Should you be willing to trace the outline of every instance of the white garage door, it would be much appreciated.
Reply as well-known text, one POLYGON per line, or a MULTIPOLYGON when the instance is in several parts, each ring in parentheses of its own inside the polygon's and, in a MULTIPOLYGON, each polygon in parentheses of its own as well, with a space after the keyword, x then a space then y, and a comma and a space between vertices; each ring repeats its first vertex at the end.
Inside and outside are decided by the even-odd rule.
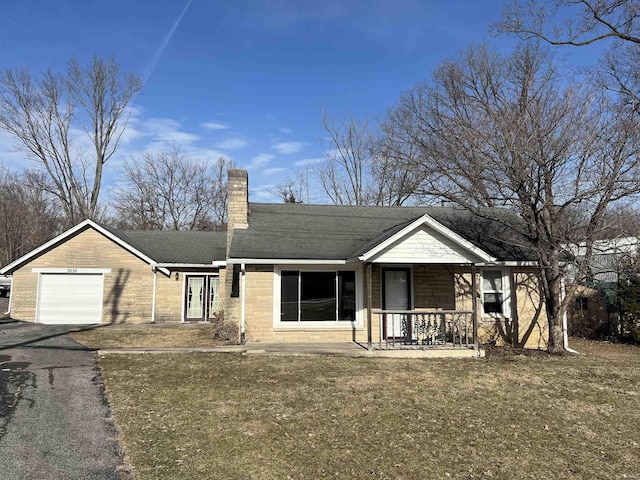
POLYGON ((102 316, 103 288, 103 274, 40 274, 40 284, 38 314, 38 322, 45 324, 101 324, 102 316))

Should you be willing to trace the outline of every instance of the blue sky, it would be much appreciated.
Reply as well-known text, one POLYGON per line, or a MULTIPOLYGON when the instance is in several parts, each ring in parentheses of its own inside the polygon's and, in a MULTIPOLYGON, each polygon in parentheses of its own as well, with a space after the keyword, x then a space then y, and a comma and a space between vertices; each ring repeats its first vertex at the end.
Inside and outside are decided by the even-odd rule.
MULTIPOLYGON (((118 153, 109 164, 105 195, 117 179, 117 170, 123 160, 142 151, 181 145, 184 151, 201 158, 228 157, 239 167, 248 168, 253 201, 275 200, 271 193, 274 184, 282 180, 290 168, 321 159, 322 110, 339 118, 351 112, 358 116, 380 117, 396 100, 400 93, 426 77, 438 63, 474 42, 488 41, 505 49, 516 42, 513 38, 491 38, 488 25, 497 20, 505 2, 501 0, 383 0, 379 1, 191 0, 1 0, 0 5, 0 69, 22 66, 38 71, 49 66, 60 70, 71 55, 85 62, 95 53, 114 54, 125 69, 132 70, 146 79, 145 87, 133 103, 128 130, 118 153)), ((23 163, 21 155, 10 152, 11 139, 0 133, 0 160, 15 167, 23 163)))

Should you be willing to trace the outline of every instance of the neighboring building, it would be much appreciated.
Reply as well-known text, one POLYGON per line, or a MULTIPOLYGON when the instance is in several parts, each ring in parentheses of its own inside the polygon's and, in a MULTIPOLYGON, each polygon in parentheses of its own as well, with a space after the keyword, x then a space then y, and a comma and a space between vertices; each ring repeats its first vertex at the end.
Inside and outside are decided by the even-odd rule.
MULTIPOLYGON (((624 274, 625 267, 634 263, 638 252, 638 239, 634 237, 621 237, 595 241, 593 245, 593 252, 586 278, 577 278, 576 269, 572 263, 567 266, 569 281, 578 283, 574 295, 574 301, 567 308, 570 335, 593 338, 607 337, 617 332, 619 325, 618 284, 624 274)), ((568 248, 578 265, 583 260, 586 254, 586 247, 584 243, 568 248)))
POLYGON ((11 291, 12 279, 11 277, 4 276, 0 276, 0 297, 8 297, 11 291))
POLYGON ((247 171, 229 171, 229 228, 227 232, 122 232, 86 221, 4 268, 0 273, 14 273, 11 313, 14 318, 45 323, 60 322, 99 323, 188 321, 209 319, 223 311, 225 321, 238 323, 244 341, 356 341, 379 347, 473 347, 492 340, 536 348, 547 348, 547 323, 539 289, 538 269, 533 255, 525 249, 509 244, 500 223, 481 218, 461 209, 446 207, 366 207, 249 203, 247 171))

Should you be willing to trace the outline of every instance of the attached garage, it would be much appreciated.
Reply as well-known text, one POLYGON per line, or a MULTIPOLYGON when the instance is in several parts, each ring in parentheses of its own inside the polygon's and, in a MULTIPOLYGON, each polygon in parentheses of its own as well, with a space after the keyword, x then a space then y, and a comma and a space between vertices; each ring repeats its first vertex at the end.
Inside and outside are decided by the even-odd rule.
POLYGON ((39 272, 37 322, 45 324, 102 324, 103 307, 104 273, 51 273, 39 272))
POLYGON ((224 282, 220 281, 222 268, 226 267, 226 246, 227 232, 193 231, 122 231, 86 220, 1 269, 0 274, 13 274, 13 285, 8 307, 12 319, 45 324, 85 324, 104 325, 129 323, 199 321, 212 320, 222 306, 218 299, 223 297, 224 282))

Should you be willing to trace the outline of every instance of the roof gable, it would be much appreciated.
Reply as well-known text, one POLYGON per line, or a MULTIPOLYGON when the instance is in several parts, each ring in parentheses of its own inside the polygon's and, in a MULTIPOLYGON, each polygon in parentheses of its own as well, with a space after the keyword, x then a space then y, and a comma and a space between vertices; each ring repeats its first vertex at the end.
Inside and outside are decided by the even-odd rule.
POLYGON ((425 214, 376 245, 359 257, 363 261, 394 263, 472 263, 480 261, 493 262, 497 259, 425 214))
POLYGON ((74 236, 88 229, 93 229, 137 257, 150 265, 157 266, 159 270, 168 275, 170 271, 164 267, 185 265, 190 266, 201 266, 226 263, 226 232, 196 231, 163 231, 137 230, 123 231, 99 224, 87 219, 4 267, 0 272, 5 273, 10 273, 38 256, 63 243, 74 236))
MULTIPOLYGON (((412 229, 427 222, 429 227, 441 233, 446 231, 445 237, 457 243, 465 250, 484 258, 483 253, 499 261, 536 261, 532 250, 521 246, 527 244, 521 238, 514 241, 501 223, 459 208, 451 207, 416 207, 352 206, 250 203, 249 228, 234 231, 229 251, 230 261, 258 261, 275 263, 279 260, 322 261, 348 261, 358 259, 386 241, 408 227, 412 229)), ((496 215, 514 215, 508 211, 495 211, 496 215)))
MULTIPOLYGON (((68 239, 90 228, 98 232, 134 255, 151 265, 157 262, 138 249, 129 242, 117 235, 109 228, 107 228, 89 219, 87 219, 38 247, 7 265, 0 270, 0 274, 4 274, 11 273, 21 266, 44 253, 66 241, 68 239)), ((168 275, 168 270, 162 269, 168 275)))

